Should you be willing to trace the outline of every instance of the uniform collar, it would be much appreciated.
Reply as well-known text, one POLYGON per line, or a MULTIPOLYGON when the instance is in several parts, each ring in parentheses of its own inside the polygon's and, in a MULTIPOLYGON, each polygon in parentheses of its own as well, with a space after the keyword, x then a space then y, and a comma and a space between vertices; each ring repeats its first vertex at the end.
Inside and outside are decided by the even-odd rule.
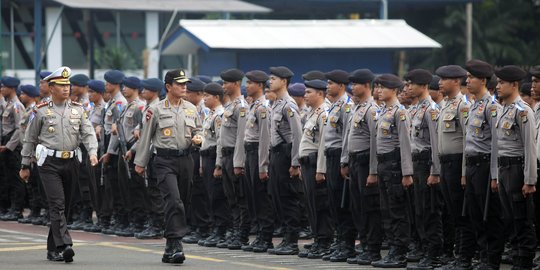
POLYGON ((374 100, 372 96, 371 95, 368 99, 358 104, 359 107, 362 107, 367 106, 367 105, 372 103, 373 101, 374 103, 374 100))
POLYGON ((118 101, 120 98, 121 97, 123 97, 122 93, 120 92, 122 91, 118 91, 116 95, 114 96, 114 100, 118 101))

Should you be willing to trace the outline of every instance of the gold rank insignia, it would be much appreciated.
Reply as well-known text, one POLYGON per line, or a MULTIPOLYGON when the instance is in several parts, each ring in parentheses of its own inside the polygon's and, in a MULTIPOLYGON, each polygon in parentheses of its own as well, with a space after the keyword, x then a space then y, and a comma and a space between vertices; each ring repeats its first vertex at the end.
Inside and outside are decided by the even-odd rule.
POLYGON ((475 128, 475 134, 477 134, 478 136, 479 132, 479 128, 475 128))
POLYGON ((260 117, 263 119, 265 119, 267 115, 266 116, 266 111, 262 111, 261 113, 260 111, 260 117))
POLYGON ((346 113, 350 113, 351 109, 350 105, 349 104, 345 104, 344 107, 346 113))
POLYGON ((504 128, 502 129, 510 129, 511 126, 509 122, 506 121, 504 122, 502 127, 504 128))
POLYGON ((240 107, 240 117, 245 117, 246 113, 246 108, 242 107, 241 109, 240 107))
POLYGON ((495 106, 491 108, 491 115, 492 117, 496 117, 497 115, 497 109, 495 106))
POLYGON ((220 128, 222 123, 222 119, 219 117, 218 116, 215 120, 216 129, 219 129, 220 128))
POLYGON ((54 133, 55 132, 55 128, 51 126, 51 127, 48 128, 48 132, 50 133, 54 133))
POLYGON ((323 124, 326 124, 327 118, 327 116, 326 115, 322 115, 322 120, 323 124))
POLYGON ((528 120, 527 115, 527 111, 522 111, 521 113, 520 111, 520 115, 522 122, 522 123, 526 123, 528 120))
POLYGON ((453 115, 449 113, 447 113, 446 115, 445 113, 444 119, 445 121, 452 120, 453 115))
POLYGON ((431 111, 431 118, 433 121, 437 120, 437 112, 435 111, 431 111))
POLYGON ((293 117, 294 115, 294 111, 290 108, 288 108, 288 113, 289 117, 293 117))
POLYGON ((446 128, 450 128, 450 123, 446 123, 445 126, 446 128))
POLYGON ((187 116, 193 116, 195 113, 195 111, 191 109, 185 109, 185 112, 187 116))
POLYGON ((64 69, 61 74, 63 78, 68 78, 69 76, 69 71, 66 69, 64 69))
POLYGON ((382 129, 383 136, 384 135, 388 135, 389 133, 390 132, 386 129, 382 129))
POLYGON ((46 114, 47 116, 51 116, 53 113, 51 109, 47 109, 46 114))
POLYGON ((480 120, 479 119, 475 119, 473 123, 476 127, 477 126, 480 124, 480 120))
POLYGON ((172 130, 169 128, 165 128, 164 130, 163 128, 163 132, 162 130, 164 136, 168 136, 167 137, 172 135, 172 130))
POLYGON ((405 112, 400 112, 400 119, 401 121, 405 121, 406 120, 406 116, 405 112))
POLYGON ((72 108, 71 110, 71 114, 76 115, 80 114, 79 113, 76 109, 72 108))

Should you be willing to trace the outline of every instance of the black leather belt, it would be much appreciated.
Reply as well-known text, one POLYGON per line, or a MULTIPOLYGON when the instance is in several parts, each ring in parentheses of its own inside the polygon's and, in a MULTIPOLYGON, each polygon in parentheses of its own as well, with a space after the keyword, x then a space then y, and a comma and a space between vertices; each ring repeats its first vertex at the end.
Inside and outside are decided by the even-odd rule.
POLYGON ((216 154, 216 148, 215 146, 204 150, 200 150, 200 156, 215 156, 216 154))
POLYGON ((482 155, 471 156, 467 156, 466 159, 466 164, 469 165, 480 163, 490 162, 490 154, 480 154, 482 155))
POLYGON ((190 154, 190 150, 188 149, 184 150, 172 149, 156 148, 156 155, 158 156, 162 156, 166 157, 169 156, 178 157, 187 156, 190 154))
POLYGON ((420 152, 414 153, 412 153, 412 159, 413 161, 426 160, 430 160, 431 158, 431 152, 429 150, 425 150, 420 152))
POLYGON ((377 157, 378 162, 380 163, 384 162, 389 161, 401 160, 400 151, 399 147, 398 149, 397 147, 396 149, 390 152, 382 154, 378 154, 377 157))
POLYGON ((518 165, 522 165, 524 162, 524 158, 522 157, 499 157, 498 160, 498 166, 503 166, 518 165))
POLYGON ((292 150, 292 144, 290 143, 281 143, 271 148, 271 152, 274 153, 289 151, 291 148, 292 150))
POLYGON ((461 153, 457 153, 459 154, 451 154, 441 155, 440 158, 440 162, 443 163, 447 163, 457 161, 461 161, 463 157, 463 154, 461 153))
POLYGON ((247 152, 258 151, 259 145, 259 143, 257 142, 246 142, 244 145, 246 153, 247 152))

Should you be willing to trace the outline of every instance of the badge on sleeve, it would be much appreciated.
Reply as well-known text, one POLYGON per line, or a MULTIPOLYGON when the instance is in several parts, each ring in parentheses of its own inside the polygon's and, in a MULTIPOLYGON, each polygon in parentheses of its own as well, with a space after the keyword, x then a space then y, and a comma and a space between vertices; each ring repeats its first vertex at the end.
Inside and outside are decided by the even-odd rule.
POLYGON ((222 122, 222 121, 221 117, 216 117, 215 121, 216 129, 220 129, 222 122))
POLYGON ((288 113, 289 117, 293 117, 294 115, 294 111, 290 108, 288 108, 288 113))
POLYGON ((494 105, 491 109, 491 115, 492 117, 496 117, 497 115, 497 109, 494 105))
POLYGON ((528 120, 527 115, 527 111, 523 110, 525 111, 520 112, 520 116, 522 121, 522 123, 526 123, 528 120))
POLYGON ((437 120, 437 111, 433 110, 431 112, 431 120, 433 121, 437 120))
POLYGON ((404 111, 401 111, 399 115, 400 117, 400 121, 405 121, 406 119, 406 115, 404 111))
POLYGON ((351 109, 351 108, 350 104, 345 104, 344 107, 344 109, 346 113, 350 113, 351 109))
POLYGON ((468 107, 464 107, 459 111, 461 111, 463 118, 467 118, 468 116, 468 109, 469 111, 468 107))
POLYGON ((245 117, 246 113, 246 108, 245 107, 241 107, 240 110, 240 117, 245 117))

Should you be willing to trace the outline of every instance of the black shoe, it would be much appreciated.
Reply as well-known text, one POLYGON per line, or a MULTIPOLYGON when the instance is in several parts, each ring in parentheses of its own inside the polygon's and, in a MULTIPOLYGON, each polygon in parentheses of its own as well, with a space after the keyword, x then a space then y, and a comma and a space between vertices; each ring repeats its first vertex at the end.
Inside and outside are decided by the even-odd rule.
POLYGON ((32 225, 36 225, 37 226, 42 225, 46 225, 48 221, 48 215, 42 215, 36 218, 32 221, 32 225))
POLYGON ((386 257, 380 260, 372 262, 371 264, 373 267, 382 268, 405 268, 407 265, 407 258, 403 255, 387 255, 386 257))
POLYGON ((104 228, 102 231, 103 234, 110 235, 114 235, 116 231, 117 231, 122 227, 118 224, 114 224, 114 225, 107 227, 109 228, 104 228))
POLYGON ((275 229, 273 233, 273 237, 283 237, 284 233, 284 229, 283 227, 279 227, 275 229))
POLYGON ((14 212, 7 212, 9 213, 5 215, 0 218, 3 221, 18 221, 18 220, 23 218, 23 214, 17 211, 12 211, 14 212))
POLYGON ((315 242, 310 243, 304 244, 303 248, 308 250, 312 247, 311 246, 315 244, 315 242))
POLYGON ((138 239, 160 239, 164 236, 163 235, 159 229, 156 227, 152 226, 139 233, 135 233, 134 236, 138 239))
POLYGON ((261 240, 258 236, 255 240, 250 243, 246 243, 245 245, 242 245, 241 250, 247 252, 251 252, 253 251, 253 247, 258 244, 261 240))
POLYGON ((39 216, 39 211, 33 210, 32 210, 30 214, 26 217, 24 217, 20 219, 18 219, 18 223, 25 224, 31 224, 34 218, 35 218, 39 216))
POLYGON ((71 246, 67 246, 63 249, 62 254, 63 257, 65 262, 68 263, 73 262, 73 256, 74 258, 75 254, 71 246))
POLYGON ((88 232, 95 232, 93 233, 101 232, 102 230, 102 228, 100 224, 99 223, 97 224, 90 224, 86 225, 83 229, 83 231, 88 232))
POLYGON ((301 229, 299 233, 299 239, 310 239, 312 238, 312 234, 311 230, 307 227, 305 227, 301 229))
POLYGON ((488 264, 483 262, 481 262, 477 264, 473 267, 473 270, 494 270, 496 269, 492 267, 488 264))
POLYGON ((433 257, 428 257, 430 256, 422 258, 418 264, 410 266, 407 267, 408 270, 430 270, 442 266, 441 262, 437 259, 433 257))
POLYGON ((139 233, 142 232, 143 225, 142 224, 138 225, 131 223, 130 225, 122 229, 117 230, 115 233, 115 235, 123 237, 134 237, 135 233, 139 233))
POLYGON ((221 242, 226 240, 225 235, 226 235, 225 230, 223 230, 215 229, 213 233, 205 239, 202 240, 202 243, 199 243, 199 245, 209 247, 216 247, 217 244, 221 242))
POLYGON ((297 255, 299 252, 298 244, 296 243, 288 243, 278 248, 274 249, 274 254, 277 255, 297 255))
POLYGON ((253 245, 252 250, 253 248, 253 252, 258 253, 268 252, 268 249, 273 249, 274 247, 272 242, 270 241, 266 241, 262 240, 257 243, 258 244, 253 245))
POLYGON ((449 253, 445 253, 439 257, 439 259, 442 265, 445 265, 450 264, 456 259, 453 254, 453 252, 449 253))
POLYGON ((358 257, 361 255, 357 255, 357 256, 349 258, 347 258, 346 262, 349 264, 358 264, 358 257))
POLYGON ((408 252, 407 251, 406 257, 408 262, 419 262, 424 256, 424 252, 418 248, 414 247, 413 249, 408 252))
POLYGON ((333 262, 347 262, 347 259, 352 258, 353 258, 354 260, 355 256, 354 248, 342 248, 337 253, 330 257, 330 261, 333 262))
POLYGON ((240 237, 235 237, 230 243, 227 247, 230 250, 239 250, 243 247, 242 246, 248 245, 248 242, 246 241, 241 240, 240 237))
POLYGON ((47 251, 47 260, 52 261, 64 261, 64 259, 61 253, 57 251, 47 251))
POLYGON ((275 254, 275 250, 276 250, 288 244, 288 242, 284 239, 283 238, 282 242, 281 242, 274 248, 269 248, 267 251, 267 253, 271 254, 275 254))
POLYGON ((439 270, 472 270, 471 260, 463 259, 458 257, 458 258, 449 264, 436 268, 434 269, 439 270))
POLYGON ((229 237, 224 239, 223 239, 216 244, 216 247, 219 248, 228 248, 228 247, 232 242, 232 236, 229 237))
POLYGON ((377 261, 382 259, 380 253, 381 252, 373 252, 367 251, 357 256, 357 264, 362 265, 371 265, 372 262, 377 261))
POLYGON ((167 241, 165 251, 162 258, 162 262, 165 263, 177 264, 181 264, 185 261, 185 256, 183 252, 182 242, 181 239, 167 239, 167 241))
POLYGON ((207 238, 209 235, 209 234, 204 232, 204 233, 198 230, 197 230, 192 233, 192 234, 187 236, 182 239, 182 242, 188 244, 194 244, 198 243, 199 240, 207 238))

